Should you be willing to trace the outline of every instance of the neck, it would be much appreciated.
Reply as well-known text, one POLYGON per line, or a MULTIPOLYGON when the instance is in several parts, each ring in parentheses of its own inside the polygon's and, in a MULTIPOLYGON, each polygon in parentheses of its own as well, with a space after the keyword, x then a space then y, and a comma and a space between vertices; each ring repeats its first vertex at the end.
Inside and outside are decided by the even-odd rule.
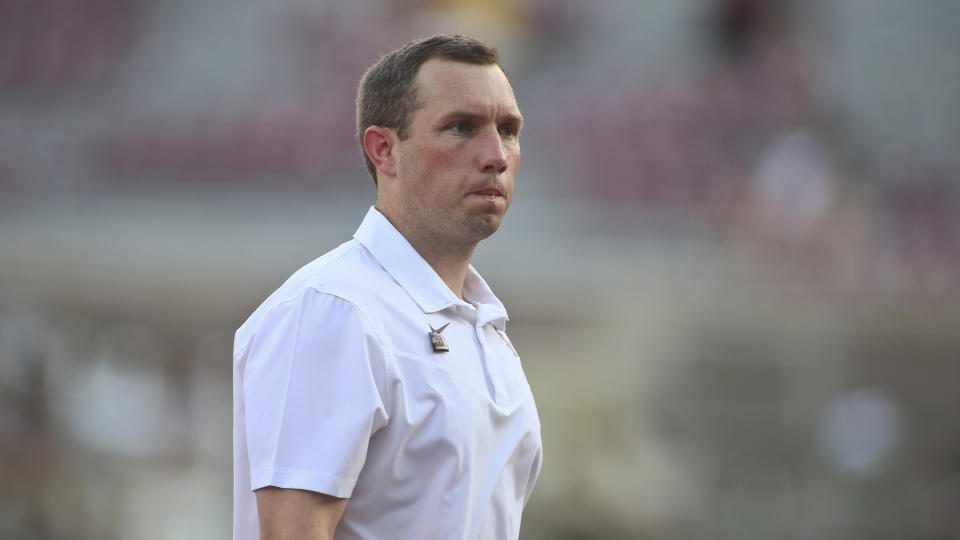
POLYGON ((463 300, 463 288, 474 246, 472 246, 466 251, 456 254, 449 251, 433 253, 411 240, 411 244, 428 263, 457 297, 463 300))
POLYGON ((463 288, 470 262, 476 243, 455 243, 443 238, 438 238, 414 227, 407 227, 403 221, 396 219, 381 208, 378 203, 377 208, 405 238, 418 253, 433 269, 447 286, 459 299, 463 300, 463 288))

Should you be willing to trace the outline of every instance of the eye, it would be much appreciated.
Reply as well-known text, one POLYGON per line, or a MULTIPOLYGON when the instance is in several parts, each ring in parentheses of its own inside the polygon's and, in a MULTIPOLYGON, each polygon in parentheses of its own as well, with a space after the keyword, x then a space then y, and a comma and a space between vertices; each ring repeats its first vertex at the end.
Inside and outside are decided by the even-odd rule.
POLYGON ((469 131, 469 127, 466 122, 460 121, 449 125, 448 129, 458 134, 464 134, 469 131))
POLYGON ((501 136, 508 138, 513 138, 517 137, 518 133, 517 127, 511 124, 507 124, 509 125, 504 125, 499 128, 499 133, 500 131, 501 136))

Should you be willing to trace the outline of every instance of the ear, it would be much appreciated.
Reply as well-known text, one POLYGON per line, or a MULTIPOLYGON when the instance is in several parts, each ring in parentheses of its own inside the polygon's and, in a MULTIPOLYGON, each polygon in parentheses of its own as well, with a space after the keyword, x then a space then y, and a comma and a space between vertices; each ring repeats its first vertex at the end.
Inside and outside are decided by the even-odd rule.
POLYGON ((368 127, 364 132, 363 141, 363 148, 366 154, 379 172, 390 177, 396 176, 396 161, 395 156, 399 140, 394 130, 380 126, 373 125, 368 127))

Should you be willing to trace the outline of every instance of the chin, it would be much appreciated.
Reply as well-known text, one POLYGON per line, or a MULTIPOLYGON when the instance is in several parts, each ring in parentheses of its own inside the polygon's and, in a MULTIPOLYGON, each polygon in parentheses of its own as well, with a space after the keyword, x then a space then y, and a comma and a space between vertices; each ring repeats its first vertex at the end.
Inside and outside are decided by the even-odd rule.
POLYGON ((498 230, 501 220, 501 216, 489 214, 485 214, 468 220, 467 227, 467 233, 471 240, 478 242, 490 236, 498 230))

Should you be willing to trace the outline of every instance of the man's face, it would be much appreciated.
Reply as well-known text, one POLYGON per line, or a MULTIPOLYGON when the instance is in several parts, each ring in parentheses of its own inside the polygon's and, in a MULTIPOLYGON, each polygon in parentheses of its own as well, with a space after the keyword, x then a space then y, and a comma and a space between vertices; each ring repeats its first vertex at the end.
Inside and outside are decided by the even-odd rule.
POLYGON ((513 92, 505 75, 498 65, 475 65, 432 58, 421 66, 416 79, 418 109, 413 113, 407 139, 398 144, 396 198, 400 207, 400 218, 413 235, 439 245, 475 243, 496 231, 511 201, 517 168, 521 157, 518 137, 522 120, 513 92))

